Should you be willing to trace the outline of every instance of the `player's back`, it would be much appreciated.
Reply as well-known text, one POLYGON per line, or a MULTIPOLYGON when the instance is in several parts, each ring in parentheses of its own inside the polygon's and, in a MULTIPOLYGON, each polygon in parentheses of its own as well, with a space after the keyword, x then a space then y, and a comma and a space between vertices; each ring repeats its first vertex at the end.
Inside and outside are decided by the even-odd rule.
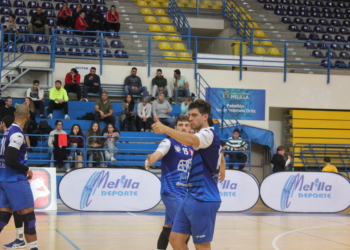
POLYGON ((1 144, 0 155, 0 181, 10 181, 25 180, 26 176, 24 172, 13 169, 5 165, 5 157, 8 147, 13 147, 19 150, 16 158, 19 163, 26 165, 27 163, 27 156, 26 149, 27 149, 22 129, 18 125, 14 123, 5 131, 1 144))

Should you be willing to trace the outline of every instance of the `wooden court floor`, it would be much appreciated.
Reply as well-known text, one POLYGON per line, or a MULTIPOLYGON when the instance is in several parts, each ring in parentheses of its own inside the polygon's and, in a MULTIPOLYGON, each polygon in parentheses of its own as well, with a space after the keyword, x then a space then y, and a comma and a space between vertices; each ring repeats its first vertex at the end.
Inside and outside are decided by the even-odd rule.
MULTIPOLYGON (((350 249, 350 209, 338 214, 285 214, 272 211, 259 202, 255 207, 248 211, 241 213, 218 213, 212 250, 218 250, 234 249, 239 250, 266 250, 270 249, 291 250, 341 250, 350 249)), ((39 250, 105 250, 156 250, 156 244, 164 218, 164 206, 160 205, 150 211, 139 213, 109 213, 77 212, 69 209, 63 205, 59 205, 58 212, 37 213, 37 220, 39 243, 39 250)), ((0 246, 14 240, 15 234, 14 226, 12 220, 0 235, 0 246)), ((191 250, 195 249, 192 242, 188 245, 191 250)), ((169 245, 168 249, 172 249, 169 245)))

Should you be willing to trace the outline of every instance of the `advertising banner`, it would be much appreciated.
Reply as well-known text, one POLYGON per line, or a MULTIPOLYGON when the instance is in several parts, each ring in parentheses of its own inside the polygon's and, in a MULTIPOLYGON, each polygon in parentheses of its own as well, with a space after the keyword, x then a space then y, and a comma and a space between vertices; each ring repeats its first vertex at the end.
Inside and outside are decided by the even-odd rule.
POLYGON ((327 172, 279 172, 266 177, 260 186, 260 195, 265 205, 277 211, 286 212, 299 212, 330 213, 339 212, 347 209, 350 205, 350 184, 348 179, 339 174, 327 172))
POLYGON ((31 169, 33 173, 33 178, 29 181, 32 191, 34 198, 34 205, 36 211, 52 210, 57 210, 56 179, 56 168, 38 168, 34 167, 29 169, 31 169))
POLYGON ((218 184, 220 194, 222 201, 219 211, 224 212, 239 212, 247 210, 253 207, 257 202, 259 198, 259 185, 257 180, 254 176, 249 173, 243 171, 235 170, 226 170, 225 179, 224 181, 218 184))
POLYGON ((225 119, 233 119, 233 117, 239 120, 265 120, 266 90, 248 89, 242 89, 220 88, 206 88, 206 96, 207 100, 211 103, 213 109, 220 113, 223 113, 225 119))
POLYGON ((63 203, 72 209, 83 211, 126 211, 133 212, 149 210, 156 206, 160 201, 160 180, 156 175, 146 170, 134 169, 112 169, 90 168, 84 168, 71 171, 62 178, 59 187, 59 194, 63 203))

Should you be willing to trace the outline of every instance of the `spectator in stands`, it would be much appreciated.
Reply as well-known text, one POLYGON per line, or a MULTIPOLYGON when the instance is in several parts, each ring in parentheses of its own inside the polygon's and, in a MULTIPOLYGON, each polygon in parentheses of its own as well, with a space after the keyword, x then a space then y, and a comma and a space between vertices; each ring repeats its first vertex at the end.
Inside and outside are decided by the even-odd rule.
MULTIPOLYGON (((102 144, 102 138, 96 137, 91 137, 94 136, 102 136, 99 125, 99 123, 94 122, 91 126, 86 135, 88 146, 89 149, 97 148, 101 148, 102 144)), ((88 162, 88 167, 93 167, 93 165, 92 161, 100 162, 104 161, 104 157, 102 151, 100 150, 89 150, 88 152, 88 158, 89 164, 88 162)), ((104 167, 104 163, 100 164, 101 167, 104 167)))
POLYGON ((47 17, 45 13, 43 12, 41 7, 37 7, 36 10, 36 12, 32 14, 31 20, 28 26, 29 32, 29 33, 34 34, 42 34, 49 35, 49 27, 46 23, 47 21, 47 17))
POLYGON ((34 80, 33 83, 33 87, 28 89, 27 88, 26 97, 27 97, 32 99, 35 107, 37 109, 39 109, 40 114, 40 118, 44 118, 46 117, 44 114, 44 104, 43 100, 44 94, 43 90, 40 89, 40 84, 39 80, 34 80))
POLYGON ((159 121, 158 120, 164 124, 172 128, 174 128, 175 124, 175 119, 170 117, 169 114, 172 110, 172 108, 170 104, 165 98, 165 97, 164 93, 159 93, 158 98, 157 100, 153 102, 152 106, 154 119, 155 121, 159 121))
MULTIPOLYGON (((84 135, 81 128, 78 124, 74 124, 71 129, 71 131, 69 135, 69 140, 70 144, 69 144, 68 148, 70 148, 70 153, 68 157, 68 161, 76 160, 76 155, 82 155, 82 151, 81 150, 77 150, 77 148, 82 149, 84 146, 84 135)), ((73 164, 74 163, 69 164, 72 166, 73 164)))
MULTIPOLYGON (((36 111, 33 100, 32 99, 27 97, 27 99, 26 97, 24 103, 29 109, 30 117, 26 124, 24 130, 26 135, 27 134, 33 134, 36 129, 37 125, 35 117, 36 117, 36 111)), ((31 143, 30 138, 29 136, 25 136, 26 142, 28 147, 31 147, 31 143)))
POLYGON ((190 96, 189 85, 189 84, 185 76, 181 76, 181 73, 179 69, 176 69, 174 72, 174 77, 173 81, 174 87, 174 97, 176 105, 178 102, 178 97, 186 97, 190 96))
POLYGON ((152 107, 150 103, 148 103, 148 98, 143 98, 143 99, 142 103, 139 103, 138 106, 137 120, 138 126, 139 131, 144 132, 150 132, 151 125, 152 121, 152 116, 151 118, 152 112, 152 107))
POLYGON ((9 14, 8 20, 9 21, 4 23, 4 38, 3 38, 5 42, 7 42, 12 41, 12 42, 16 40, 16 38, 20 36, 20 34, 18 30, 18 27, 15 22, 16 16, 13 14, 9 14))
POLYGON ((135 102, 133 96, 129 94, 127 94, 122 104, 122 110, 120 116, 120 121, 122 121, 122 131, 136 131, 135 124, 135 111, 134 113, 135 102))
POLYGON ((89 92, 95 93, 99 93, 100 99, 102 95, 102 89, 101 85, 100 78, 96 73, 96 69, 95 67, 91 67, 90 72, 89 74, 85 75, 84 80, 84 99, 81 101, 88 101, 87 97, 89 92))
MULTIPOLYGON (((240 132, 238 128, 234 129, 232 137, 229 138, 225 145, 225 149, 223 150, 230 151, 245 151, 248 149, 248 145, 246 141, 244 141, 240 135, 240 132)), ((237 162, 241 163, 243 163, 239 165, 239 170, 243 170, 245 166, 247 160, 247 156, 245 153, 239 152, 235 152, 233 153, 228 153, 231 163, 235 163, 237 159, 239 161, 237 162)), ((233 169, 233 165, 229 165, 229 169, 233 169)))
POLYGON ((77 68, 73 68, 66 74, 65 81, 65 85, 64 87, 68 94, 72 92, 77 94, 77 100, 81 100, 81 94, 80 79, 80 75, 76 69, 77 68))
POLYGON ((107 123, 115 123, 115 118, 113 117, 114 107, 113 109, 113 104, 109 101, 107 92, 103 92, 101 98, 102 99, 97 100, 95 104, 95 122, 97 122, 97 124, 101 120, 107 123))
POLYGON ((68 27, 70 30, 73 26, 72 25, 72 12, 70 8, 69 9, 68 4, 67 2, 63 2, 61 10, 58 13, 57 23, 56 28, 60 29, 60 26, 68 27))
POLYGON ((12 116, 6 115, 8 116, 3 117, 1 121, 0 122, 0 133, 2 133, 2 134, 11 126, 14 121, 14 117, 12 116))
POLYGON ((277 146, 277 154, 274 155, 270 162, 272 166, 272 169, 273 173, 284 171, 285 171, 285 167, 288 166, 292 159, 293 158, 289 155, 288 154, 288 159, 289 160, 285 161, 284 156, 285 152, 285 148, 283 146, 279 146, 278 148, 277 146))
POLYGON ((181 115, 186 115, 188 114, 188 110, 189 106, 193 101, 191 97, 187 96, 189 97, 186 97, 185 101, 181 104, 181 115))
POLYGON ((143 97, 146 97, 147 93, 147 87, 143 86, 145 87, 142 86, 142 82, 140 77, 136 76, 137 70, 136 66, 135 68, 134 66, 131 71, 131 75, 125 78, 124 84, 125 90, 125 94, 138 95, 139 95, 142 93, 143 93, 143 97))
POLYGON ((62 83, 60 80, 56 80, 55 83, 55 87, 50 90, 49 97, 50 100, 49 105, 49 114, 47 118, 49 119, 53 119, 53 110, 64 110, 65 115, 64 119, 71 119, 68 115, 68 103, 69 97, 68 99, 67 91, 62 87, 62 83))
MULTIPOLYGON (((63 122, 57 119, 55 123, 56 129, 52 130, 49 135, 50 135, 48 141, 48 147, 50 147, 50 149, 48 150, 51 155, 50 167, 55 167, 54 152, 54 135, 59 134, 67 134, 63 129, 63 122)), ((69 163, 66 163, 65 166, 66 170, 70 169, 70 167, 69 163)))
POLYGON ((116 10, 116 8, 113 4, 108 12, 107 12, 105 20, 105 30, 109 32, 111 29, 117 32, 119 32, 120 29, 119 14, 116 10))
POLYGON ((86 14, 84 13, 86 12, 81 12, 79 16, 77 18, 75 24, 75 29, 80 31, 75 33, 78 35, 82 35, 80 36, 88 35, 86 31, 87 31, 89 27, 88 23, 85 19, 86 14))
POLYGON ((5 106, 0 108, 0 120, 2 120, 2 118, 8 115, 14 117, 14 114, 16 110, 13 106, 12 108, 12 99, 11 97, 7 97, 5 100, 5 106))
POLYGON ((325 167, 323 167, 322 171, 325 172, 331 172, 338 173, 338 169, 333 165, 331 163, 331 158, 329 157, 325 157, 324 159, 325 167))
POLYGON ((105 161, 116 161, 116 158, 115 160, 114 156, 117 152, 116 139, 117 141, 120 136, 120 133, 113 123, 109 123, 111 124, 107 124, 107 125, 102 132, 103 136, 107 138, 105 139, 104 143, 103 148, 107 149, 109 149, 105 151, 105 161))
POLYGON ((82 4, 78 3, 76 6, 76 7, 72 12, 72 20, 73 26, 75 26, 77 18, 78 18, 83 11, 83 9, 82 4))
POLYGON ((103 22, 104 18, 103 14, 99 11, 98 12, 97 6, 98 5, 94 4, 92 6, 92 11, 89 12, 87 16, 87 20, 91 31, 96 31, 98 30, 103 31, 103 22))
POLYGON ((170 87, 167 83, 167 79, 163 77, 161 69, 157 69, 157 73, 156 77, 152 79, 152 99, 155 100, 157 95, 160 93, 158 92, 162 92, 166 95, 164 96, 169 96, 170 100, 170 103, 172 103, 172 93, 170 87))

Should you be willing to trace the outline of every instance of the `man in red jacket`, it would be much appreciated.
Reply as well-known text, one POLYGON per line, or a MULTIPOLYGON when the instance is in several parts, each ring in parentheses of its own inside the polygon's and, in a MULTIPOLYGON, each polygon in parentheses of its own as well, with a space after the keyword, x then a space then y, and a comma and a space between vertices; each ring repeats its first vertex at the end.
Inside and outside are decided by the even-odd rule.
POLYGON ((116 8, 113 4, 110 9, 107 13, 105 20, 105 30, 109 32, 110 30, 111 29, 117 32, 119 32, 120 29, 119 14, 116 10, 116 8))
POLYGON ((58 15, 57 24, 57 28, 61 28, 59 27, 62 26, 62 25, 69 28, 72 28, 72 12, 68 6, 67 2, 63 2, 63 4, 62 8, 59 12, 58 15))
POLYGON ((81 94, 80 79, 80 75, 76 69, 72 67, 71 71, 66 74, 65 80, 65 84, 64 88, 67 92, 68 93, 76 93, 77 95, 77 100, 81 100, 81 94))

